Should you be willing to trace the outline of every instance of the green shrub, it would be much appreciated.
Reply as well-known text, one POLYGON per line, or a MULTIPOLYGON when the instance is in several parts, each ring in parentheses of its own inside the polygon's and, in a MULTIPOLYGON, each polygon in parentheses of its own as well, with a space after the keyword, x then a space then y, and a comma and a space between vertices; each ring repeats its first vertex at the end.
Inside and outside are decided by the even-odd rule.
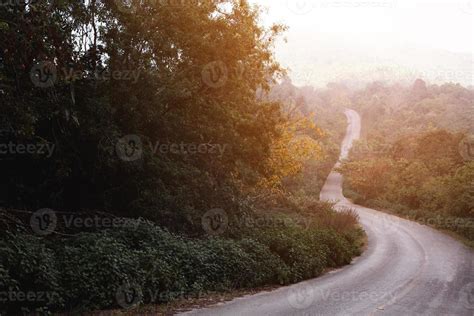
MULTIPOLYGON (((54 302, 32 302, 27 306, 30 310, 79 312, 120 306, 116 296, 118 290, 123 286, 132 285, 138 288, 142 294, 138 303, 162 303, 170 301, 181 295, 187 295, 205 292, 254 287, 272 284, 285 284, 299 281, 320 275, 324 269, 348 263, 358 251, 357 233, 353 228, 344 232, 321 228, 316 225, 306 228, 294 225, 280 227, 248 228, 241 230, 241 236, 232 239, 219 237, 203 239, 189 239, 171 233, 145 220, 134 220, 131 225, 117 229, 85 233, 69 237, 38 238, 21 233, 4 235, 0 240, 0 290, 14 289, 24 291, 50 291, 55 293, 54 302)), ((3 306, 3 311, 17 313, 26 305, 12 301, 3 306)))
MULTIPOLYGON (((248 255, 250 259, 247 263, 246 275, 243 275, 242 279, 244 279, 248 282, 252 282, 255 285, 261 285, 275 283, 283 284, 288 283, 288 279, 290 272, 289 268, 278 255, 272 252, 267 245, 260 243, 255 240, 247 238, 243 238, 239 243, 240 245, 248 255)), ((250 283, 246 286, 252 286, 250 283)))
POLYGON ((21 234, 6 233, 0 241, 0 291, 17 296, 19 298, 9 299, 2 303, 0 311, 9 312, 16 310, 21 306, 25 310, 33 311, 50 308, 55 309, 63 307, 64 300, 61 294, 63 292, 60 280, 60 276, 62 267, 56 259, 53 250, 47 247, 43 239, 34 236, 21 234), (35 294, 35 299, 22 300, 18 295, 28 295, 28 293, 35 294))
POLYGON ((105 233, 87 233, 68 240, 57 250, 62 272, 62 282, 66 290, 64 294, 69 309, 96 309, 115 304, 112 294, 125 283, 135 282, 143 278, 143 272, 139 268, 139 251, 130 248, 130 246, 105 233))

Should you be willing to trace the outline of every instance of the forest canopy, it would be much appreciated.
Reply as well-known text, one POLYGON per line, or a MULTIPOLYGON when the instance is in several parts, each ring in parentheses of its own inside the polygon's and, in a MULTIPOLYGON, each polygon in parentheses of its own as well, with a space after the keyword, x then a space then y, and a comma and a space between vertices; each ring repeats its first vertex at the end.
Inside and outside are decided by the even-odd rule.
MULTIPOLYGON (((0 7, 0 168, 3 177, 0 186, 0 292, 25 292, 38 291, 50 294, 47 301, 22 302, 12 301, 1 302, 0 313, 36 312, 43 314, 62 311, 76 313, 109 308, 134 308, 142 304, 162 304, 176 299, 176 293, 190 294, 293 283, 320 275, 325 269, 349 263, 361 250, 363 234, 352 211, 338 213, 327 203, 321 203, 317 197, 323 182, 336 160, 343 122, 336 133, 327 133, 318 112, 311 114, 290 99, 272 97, 272 90, 286 73, 273 58, 273 43, 286 28, 278 24, 265 28, 258 25, 259 8, 242 1, 85 1, 66 0, 11 3, 0 7), (131 302, 123 299, 131 293, 137 294, 131 302), (161 293, 159 299, 149 293, 161 293), (308 169, 316 171, 304 176, 308 169)), ((335 127, 337 120, 325 113, 335 127)))

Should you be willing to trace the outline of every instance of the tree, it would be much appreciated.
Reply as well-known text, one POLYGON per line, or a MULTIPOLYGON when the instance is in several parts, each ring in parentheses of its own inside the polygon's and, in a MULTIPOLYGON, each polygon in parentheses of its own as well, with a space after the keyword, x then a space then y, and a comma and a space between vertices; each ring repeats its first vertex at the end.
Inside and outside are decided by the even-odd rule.
POLYGON ((51 157, 24 157, 3 162, 1 166, 7 189, 5 204, 11 207, 34 209, 42 207, 70 210, 99 209, 126 216, 144 216, 173 228, 189 229, 192 216, 218 205, 227 205, 237 211, 239 196, 245 194, 241 184, 248 187, 269 176, 267 166, 273 141, 279 137, 279 124, 285 124, 279 104, 257 98, 257 91, 267 90, 272 81, 283 73, 273 57, 271 49, 276 37, 285 28, 276 24, 265 30, 257 24, 258 9, 243 1, 206 1, 191 5, 168 5, 160 1, 134 1, 130 7, 121 6, 117 1, 68 1, 51 1, 0 8, 0 37, 3 67, 0 71, 4 120, 13 126, 15 132, 7 139, 16 142, 42 142, 54 145, 56 149, 51 157), (224 155, 156 154, 156 143, 175 144, 219 144, 226 149, 224 155), (134 162, 125 161, 116 153, 119 140, 130 134, 136 143, 141 144, 140 154, 134 162), (53 84, 45 86, 38 81, 55 73, 53 84))

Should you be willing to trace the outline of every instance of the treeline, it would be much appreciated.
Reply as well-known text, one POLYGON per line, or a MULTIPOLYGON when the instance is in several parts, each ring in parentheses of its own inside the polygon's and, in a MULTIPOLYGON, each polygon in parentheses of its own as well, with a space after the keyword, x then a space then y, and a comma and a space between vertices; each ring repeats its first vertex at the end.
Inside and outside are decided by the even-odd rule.
POLYGON ((341 171, 346 177, 346 192, 358 203, 385 209, 435 227, 455 232, 471 242, 474 242, 474 139, 471 134, 473 127, 472 115, 473 103, 473 92, 458 85, 448 84, 441 86, 427 86, 419 79, 411 88, 391 87, 375 84, 371 85, 365 90, 355 94, 354 102, 362 113, 362 124, 365 136, 352 149, 349 160, 342 166, 341 171), (391 100, 389 96, 398 96, 391 100))
POLYGON ((265 29, 257 25, 258 9, 243 1, 204 1, 172 5, 159 1, 66 1, 14 2, 0 7, 0 92, 1 110, 0 170, 2 174, 0 202, 0 275, 1 313, 66 311, 71 313, 106 308, 133 308, 141 304, 166 302, 175 299, 174 293, 191 293, 294 282, 319 275, 326 268, 348 263, 360 250, 360 233, 354 213, 335 213, 329 205, 319 203, 308 185, 317 178, 305 177, 306 184, 298 180, 308 163, 321 160, 325 151, 337 158, 335 146, 326 148, 325 132, 317 120, 308 119, 301 107, 294 111, 286 107, 287 101, 270 97, 270 89, 285 73, 273 59, 272 44, 284 28, 278 25, 265 29), (159 301, 144 294, 161 292, 159 301))
POLYGON ((371 139, 381 136, 391 141, 401 137, 435 128, 440 129, 445 129, 456 132, 474 133, 474 126, 472 118, 474 117, 474 91, 457 84, 449 83, 441 85, 427 85, 423 80, 419 79, 412 86, 392 85, 387 85, 377 82, 372 83, 362 90, 354 92, 351 103, 354 109, 358 110, 363 119, 362 130, 363 135, 371 139))

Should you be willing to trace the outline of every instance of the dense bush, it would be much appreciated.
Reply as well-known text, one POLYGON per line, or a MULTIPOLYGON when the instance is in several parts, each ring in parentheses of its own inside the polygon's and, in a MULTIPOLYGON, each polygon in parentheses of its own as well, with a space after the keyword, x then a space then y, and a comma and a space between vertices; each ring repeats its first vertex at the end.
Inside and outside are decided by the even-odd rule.
POLYGON ((320 275, 325 268, 338 266, 348 263, 359 251, 358 241, 350 236, 360 234, 355 227, 339 234, 332 229, 322 229, 312 226, 307 229, 295 226, 247 230, 248 236, 240 239, 217 237, 202 239, 187 239, 171 233, 147 221, 139 220, 139 225, 92 233, 84 233, 70 237, 41 238, 33 237, 21 232, 3 235, 0 241, 0 292, 9 290, 24 291, 42 291, 55 294, 52 302, 34 301, 28 305, 11 302, 2 305, 0 312, 19 313, 20 306, 38 310, 66 310, 70 312, 115 307, 120 307, 116 297, 117 292, 123 285, 138 287, 142 294, 140 303, 163 303, 185 294, 295 282, 320 275))
POLYGON ((0 271, 1 275, 0 282, 0 291, 2 294, 1 310, 8 311, 14 310, 19 311, 19 307, 28 308, 34 308, 38 307, 45 311, 48 308, 61 308, 65 300, 64 291, 61 280, 61 275, 63 267, 56 257, 55 251, 43 239, 31 235, 7 233, 3 235, 0 241, 0 271), (48 294, 34 301, 26 301, 15 298, 7 300, 6 295, 13 293, 25 292, 46 293, 48 294))

